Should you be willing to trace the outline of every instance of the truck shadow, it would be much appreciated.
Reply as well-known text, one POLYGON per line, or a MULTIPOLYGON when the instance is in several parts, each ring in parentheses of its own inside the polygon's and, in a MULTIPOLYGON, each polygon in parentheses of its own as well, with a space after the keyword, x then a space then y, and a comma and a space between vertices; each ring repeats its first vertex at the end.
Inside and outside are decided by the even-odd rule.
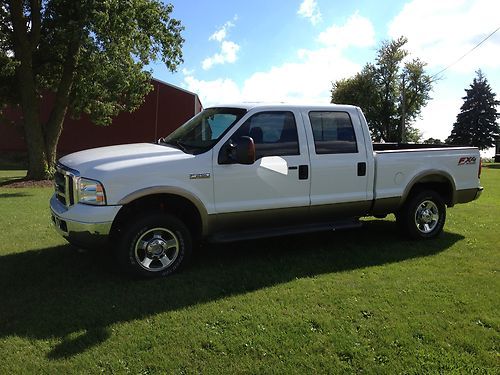
POLYGON ((46 355, 51 359, 67 358, 85 351, 109 338, 112 324, 145 318, 158 313, 172 311, 234 295, 238 295, 301 278, 362 268, 433 255, 443 251, 462 239, 461 235, 446 232, 439 238, 431 241, 415 242, 405 240, 397 236, 395 223, 387 221, 370 221, 361 230, 332 233, 322 233, 219 245, 208 245, 200 249, 189 266, 183 271, 166 279, 144 280, 131 280, 116 271, 114 262, 108 251, 79 253, 66 246, 29 251, 0 257, 0 338, 15 336, 44 340, 57 339, 61 341, 46 355))
POLYGON ((484 168, 493 169, 500 169, 500 163, 495 163, 493 164, 487 164, 483 165, 484 168))
POLYGON ((0 193, 0 198, 22 198, 31 196, 31 195, 24 192, 14 192, 12 193, 0 193))

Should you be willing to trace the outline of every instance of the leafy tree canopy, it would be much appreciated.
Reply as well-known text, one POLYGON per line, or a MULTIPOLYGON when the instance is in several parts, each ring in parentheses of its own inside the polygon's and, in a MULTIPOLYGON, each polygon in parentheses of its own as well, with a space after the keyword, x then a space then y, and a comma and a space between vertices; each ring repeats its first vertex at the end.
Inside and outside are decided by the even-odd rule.
POLYGON ((482 150, 494 146, 494 141, 500 134, 500 129, 497 120, 500 116, 496 109, 500 102, 495 99, 496 95, 492 90, 485 76, 478 70, 469 89, 465 89, 467 95, 462 98, 464 101, 453 127, 451 134, 447 140, 449 144, 473 146, 477 147, 482 150))
POLYGON ((439 139, 430 137, 430 138, 424 140, 423 142, 424 144, 428 144, 441 145, 445 143, 439 139))
POLYGON ((426 74, 424 70, 426 63, 417 58, 411 60, 407 59, 409 52, 403 48, 407 41, 406 37, 401 37, 395 40, 384 42, 378 52, 374 63, 367 63, 360 72, 353 77, 342 79, 333 83, 331 99, 332 103, 341 103, 357 105, 363 109, 374 140, 379 141, 383 140, 388 142, 417 141, 421 138, 420 133, 410 125, 417 117, 430 98, 429 93, 432 87, 431 77, 426 74))
POLYGON ((57 142, 61 132, 64 119, 68 112, 74 116, 85 113, 97 124, 106 125, 121 111, 136 109, 142 102, 145 95, 151 90, 150 73, 142 69, 153 61, 161 59, 172 72, 182 60, 182 27, 180 21, 170 17, 173 7, 169 4, 165 5, 159 0, 7 0, 0 2, 0 107, 7 105, 18 106, 21 112, 26 143, 28 147, 29 163, 28 177, 38 179, 48 177, 54 167, 57 142), (39 117, 40 95, 45 92, 54 92, 55 100, 48 120, 42 123, 39 117))

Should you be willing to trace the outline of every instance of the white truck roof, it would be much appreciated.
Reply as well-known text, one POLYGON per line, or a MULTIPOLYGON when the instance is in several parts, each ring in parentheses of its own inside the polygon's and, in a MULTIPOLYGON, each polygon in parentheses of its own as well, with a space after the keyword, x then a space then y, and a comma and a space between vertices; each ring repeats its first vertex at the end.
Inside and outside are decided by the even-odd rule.
POLYGON ((259 108, 287 109, 297 109, 320 110, 343 110, 357 108, 356 106, 339 104, 300 104, 277 102, 239 102, 235 103, 223 103, 218 105, 214 105, 206 108, 215 108, 219 107, 230 108, 242 108, 248 110, 259 108))

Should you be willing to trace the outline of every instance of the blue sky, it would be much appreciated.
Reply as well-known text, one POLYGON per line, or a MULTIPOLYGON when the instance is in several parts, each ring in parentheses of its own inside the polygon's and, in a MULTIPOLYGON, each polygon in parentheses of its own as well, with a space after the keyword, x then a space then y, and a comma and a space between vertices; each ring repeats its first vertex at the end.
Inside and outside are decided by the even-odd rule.
MULTIPOLYGON (((264 101, 313 102, 328 103, 331 82, 354 74, 367 62, 373 61, 375 53, 382 41, 404 35, 409 39, 408 48, 414 57, 419 57, 428 63, 428 72, 433 75, 459 58, 500 25, 500 2, 496 0, 425 0, 351 1, 304 0, 272 1, 222 1, 170 0, 174 6, 173 16, 181 20, 185 28, 184 63, 173 75, 161 64, 153 65, 153 73, 155 77, 197 93, 205 107, 218 103, 250 100, 264 101)), ((478 68, 482 69, 495 92, 500 96, 500 30, 479 47, 445 72, 442 79, 435 84, 432 94, 433 99, 423 111, 416 124, 426 137, 446 138, 459 111, 466 88, 472 81, 478 68)))

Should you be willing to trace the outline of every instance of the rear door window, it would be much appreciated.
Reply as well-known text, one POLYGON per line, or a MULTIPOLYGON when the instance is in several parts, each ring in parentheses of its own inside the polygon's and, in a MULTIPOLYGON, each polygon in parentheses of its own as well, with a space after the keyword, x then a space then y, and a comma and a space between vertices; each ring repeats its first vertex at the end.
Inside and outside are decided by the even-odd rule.
POLYGON ((317 154, 357 153, 358 151, 355 134, 351 119, 347 112, 331 111, 310 111, 309 117, 312 128, 316 155, 317 154))

